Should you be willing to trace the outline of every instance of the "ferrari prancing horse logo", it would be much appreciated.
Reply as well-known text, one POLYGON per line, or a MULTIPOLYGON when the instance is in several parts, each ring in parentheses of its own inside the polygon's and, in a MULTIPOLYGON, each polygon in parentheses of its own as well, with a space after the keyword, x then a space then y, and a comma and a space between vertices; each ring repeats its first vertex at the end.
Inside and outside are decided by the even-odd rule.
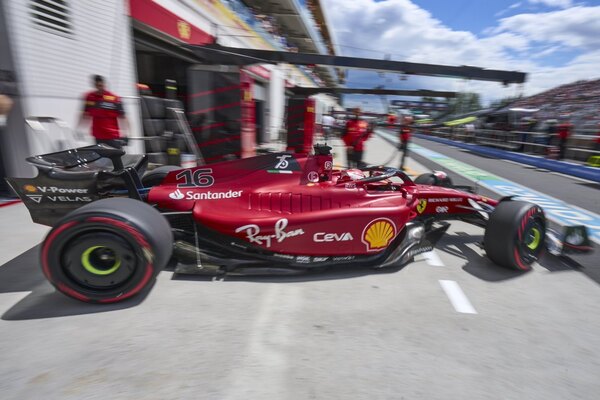
POLYGON ((420 199, 418 204, 416 208, 419 214, 423 213, 427 205, 427 200, 425 199, 420 199))
POLYGON ((177 23, 177 27, 178 33, 181 39, 188 40, 190 40, 191 36, 191 28, 190 24, 185 21, 181 20, 180 19, 177 23))

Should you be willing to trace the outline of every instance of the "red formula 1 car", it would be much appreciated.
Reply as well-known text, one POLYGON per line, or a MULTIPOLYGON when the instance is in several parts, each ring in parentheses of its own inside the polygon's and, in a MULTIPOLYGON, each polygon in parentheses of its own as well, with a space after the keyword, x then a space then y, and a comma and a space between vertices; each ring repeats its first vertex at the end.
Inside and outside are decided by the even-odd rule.
POLYGON ((33 179, 13 178, 8 180, 28 208, 34 222, 53 226, 40 248, 43 273, 60 292, 83 301, 107 303, 128 299, 150 284, 159 271, 174 259, 180 269, 213 274, 295 272, 336 265, 358 265, 366 267, 383 268, 407 264, 416 255, 430 250, 449 226, 448 219, 465 221, 485 228, 484 246, 489 258, 501 266, 525 270, 537 259, 544 246, 546 225, 543 210, 534 204, 509 199, 493 200, 452 185, 443 174, 426 174, 413 181, 400 170, 382 167, 335 170, 329 146, 315 146, 315 154, 276 153, 192 168, 161 167, 145 174, 146 156, 131 156, 101 144, 27 159, 40 171, 33 179))

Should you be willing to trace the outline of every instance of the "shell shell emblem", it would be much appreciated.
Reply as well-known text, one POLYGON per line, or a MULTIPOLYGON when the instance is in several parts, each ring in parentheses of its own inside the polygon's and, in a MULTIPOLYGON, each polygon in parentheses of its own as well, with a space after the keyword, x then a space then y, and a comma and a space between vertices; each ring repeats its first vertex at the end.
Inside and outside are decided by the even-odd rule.
POLYGON ((24 186, 23 187, 23 188, 26 192, 33 193, 37 192, 37 188, 35 186, 28 184, 24 186))
POLYGON ((390 220, 386 218, 380 218, 370 222, 363 231, 362 237, 362 241, 367 247, 367 251, 377 251, 386 248, 396 236, 396 228, 394 223, 390 220))
POLYGON ((418 204, 416 208, 419 214, 423 213, 427 205, 427 200, 425 199, 420 199, 418 204))

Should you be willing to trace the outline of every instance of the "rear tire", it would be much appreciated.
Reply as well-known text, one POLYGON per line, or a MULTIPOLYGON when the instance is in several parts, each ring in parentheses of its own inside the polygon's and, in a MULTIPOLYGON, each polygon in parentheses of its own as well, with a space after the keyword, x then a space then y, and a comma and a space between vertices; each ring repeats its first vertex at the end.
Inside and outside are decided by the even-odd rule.
POLYGON ((169 172, 182 169, 181 167, 172 165, 165 165, 167 166, 162 166, 150 171, 144 174, 141 180, 144 187, 152 187, 160 184, 168 174, 169 172))
POLYGON ((63 294, 84 302, 103 303, 113 303, 132 297, 151 284, 156 276, 166 265, 171 257, 173 238, 171 228, 165 218, 151 206, 136 200, 124 198, 113 198, 100 200, 82 207, 70 213, 57 223, 44 240, 41 251, 41 262, 43 271, 47 279, 63 294))
POLYGON ((484 247, 489 258, 495 263, 503 267, 525 271, 531 269, 531 264, 539 258, 544 247, 546 229, 544 213, 541 208, 534 204, 522 201, 503 201, 498 204, 495 210, 491 213, 484 236, 484 247))

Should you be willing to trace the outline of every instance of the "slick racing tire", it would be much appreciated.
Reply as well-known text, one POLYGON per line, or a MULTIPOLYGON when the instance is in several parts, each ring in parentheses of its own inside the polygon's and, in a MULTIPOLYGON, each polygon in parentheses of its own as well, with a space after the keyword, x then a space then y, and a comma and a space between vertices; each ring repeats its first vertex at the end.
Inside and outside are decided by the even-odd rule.
POLYGON ((141 180, 144 187, 152 187, 160 184, 168 174, 169 172, 182 169, 181 167, 172 165, 165 165, 167 166, 162 166, 150 171, 145 173, 141 180))
POLYGON ((452 187, 453 185, 451 178, 443 172, 439 171, 428 173, 419 175, 418 177, 414 179, 414 183, 417 184, 435 186, 452 187))
POLYGON ((44 240, 41 250, 41 262, 44 275, 63 294, 84 302, 101 303, 112 303, 122 301, 135 295, 153 283, 155 277, 166 265, 171 257, 173 238, 171 229, 167 221, 160 213, 150 206, 137 200, 125 198, 111 198, 97 201, 84 206, 70 213, 57 223, 44 240))
POLYGON ((544 247, 546 230, 545 217, 541 208, 534 204, 521 201, 501 201, 490 215, 484 235, 484 247, 489 258, 495 263, 503 267, 525 271, 531 269, 531 264, 538 259, 544 247))
POLYGON ((151 119, 149 118, 157 119, 161 119, 165 118, 166 106, 165 99, 159 97, 142 95, 141 97, 142 101, 142 115, 143 119, 151 119))

